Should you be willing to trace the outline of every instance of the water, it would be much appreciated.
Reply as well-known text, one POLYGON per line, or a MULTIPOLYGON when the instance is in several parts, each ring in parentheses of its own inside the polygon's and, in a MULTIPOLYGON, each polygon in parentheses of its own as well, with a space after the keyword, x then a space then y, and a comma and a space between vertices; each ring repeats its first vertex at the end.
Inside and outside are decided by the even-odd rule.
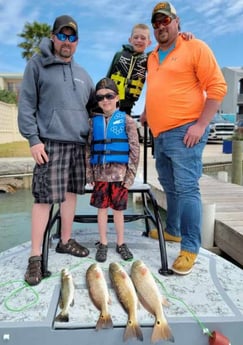
MULTIPOLYGON (((17 190, 14 194, 6 193, 0 193, 0 252, 16 246, 30 240, 31 211, 33 202, 33 198, 30 190, 17 190)), ((97 212, 94 208, 89 205, 90 194, 78 196, 77 211, 87 214, 97 212)), ((129 194, 128 213, 134 212, 139 213, 141 210, 141 204, 132 202, 132 198, 129 194)), ((73 223, 73 231, 77 229, 97 228, 97 224, 87 224, 73 223)), ((135 228, 141 231, 145 231, 144 220, 139 220, 135 222, 136 224, 135 228)), ((131 223, 126 223, 124 227, 129 228, 131 223)), ((98 229, 97 234, 98 236, 98 229)))
POLYGON ((0 252, 30 240, 30 221, 31 213, 30 215, 33 200, 32 196, 29 190, 20 190, 15 193, 0 193, 0 252))

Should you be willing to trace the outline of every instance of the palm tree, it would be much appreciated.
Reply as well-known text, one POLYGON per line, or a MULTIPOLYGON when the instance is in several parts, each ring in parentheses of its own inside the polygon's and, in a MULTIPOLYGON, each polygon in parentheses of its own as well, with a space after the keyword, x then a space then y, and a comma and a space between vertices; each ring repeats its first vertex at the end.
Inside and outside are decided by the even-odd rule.
POLYGON ((24 39, 26 40, 17 46, 23 49, 22 56, 24 58, 28 61, 34 54, 39 52, 39 44, 42 38, 45 37, 49 37, 51 32, 51 27, 47 24, 43 23, 39 23, 34 21, 32 24, 27 22, 25 25, 22 33, 18 34, 18 36, 24 39))

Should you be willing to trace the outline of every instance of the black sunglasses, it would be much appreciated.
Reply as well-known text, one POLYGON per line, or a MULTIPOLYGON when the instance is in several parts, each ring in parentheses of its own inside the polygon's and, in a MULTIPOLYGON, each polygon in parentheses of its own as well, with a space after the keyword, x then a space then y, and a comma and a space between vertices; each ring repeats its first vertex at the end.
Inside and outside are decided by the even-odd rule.
POLYGON ((108 94, 100 95, 96 95, 96 99, 98 103, 99 102, 105 99, 106 98, 108 100, 113 100, 117 95, 113 93, 106 93, 108 94))
POLYGON ((152 23, 152 25, 154 29, 158 29, 161 25, 166 26, 167 26, 171 23, 174 18, 175 20, 175 18, 168 16, 164 16, 163 18, 159 19, 155 19, 152 23))
POLYGON ((71 34, 73 35, 69 35, 62 33, 58 33, 55 35, 60 41, 65 42, 67 38, 68 40, 68 41, 72 43, 77 41, 78 39, 77 35, 71 34))

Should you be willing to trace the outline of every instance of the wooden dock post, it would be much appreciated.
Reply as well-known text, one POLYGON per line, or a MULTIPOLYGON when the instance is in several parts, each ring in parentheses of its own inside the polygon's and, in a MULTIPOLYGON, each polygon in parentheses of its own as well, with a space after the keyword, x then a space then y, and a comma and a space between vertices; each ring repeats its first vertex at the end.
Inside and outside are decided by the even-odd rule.
POLYGON ((239 184, 237 185, 242 185, 242 161, 243 141, 241 140, 233 140, 232 145, 232 183, 239 184))
POLYGON ((214 203, 203 203, 202 208, 202 221, 201 242, 201 246, 204 248, 209 249, 213 247, 214 245, 214 236, 215 218, 216 204, 214 203))

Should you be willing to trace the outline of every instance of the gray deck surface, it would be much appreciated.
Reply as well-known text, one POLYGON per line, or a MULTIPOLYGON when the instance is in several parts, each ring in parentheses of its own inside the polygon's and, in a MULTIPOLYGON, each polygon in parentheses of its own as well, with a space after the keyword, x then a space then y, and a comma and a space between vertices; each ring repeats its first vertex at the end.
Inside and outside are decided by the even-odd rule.
MULTIPOLYGON (((85 273, 90 264, 94 262, 97 231, 86 228, 75 232, 75 238, 85 244, 90 250, 90 257, 81 259, 64 254, 56 254, 54 242, 49 252, 49 268, 52 273, 51 277, 45 279, 36 287, 28 288, 24 285, 23 278, 30 250, 29 242, 0 254, 0 344, 18 345, 23 344, 49 344, 68 345, 76 342, 80 344, 99 344, 103 341, 107 344, 124 344, 122 339, 127 317, 116 297, 110 283, 107 270, 110 262, 117 262, 124 263, 126 269, 129 274, 131 264, 120 260, 120 256, 115 251, 115 231, 110 224, 109 229, 109 246, 107 263, 100 264, 104 271, 110 292, 112 303, 109 307, 114 325, 114 329, 96 331, 95 326, 98 318, 99 312, 93 305, 88 295, 85 280, 85 273), (75 304, 70 310, 70 321, 66 323, 54 322, 54 318, 59 311, 58 302, 60 287, 60 272, 62 268, 68 268, 72 274, 75 285, 75 304)), ((173 275, 169 276, 160 275, 158 271, 161 266, 158 241, 142 236, 141 232, 136 229, 136 222, 128 225, 126 231, 126 241, 134 254, 134 259, 142 259, 158 280, 161 292, 171 305, 163 308, 175 339, 175 345, 207 345, 209 336, 203 333, 203 328, 208 328, 209 332, 218 331, 230 339, 232 345, 243 345, 243 271, 236 266, 206 250, 202 248, 192 273, 186 276, 173 275)), ((150 344, 150 338, 155 318, 141 307, 138 310, 138 319, 144 335, 144 344, 150 344)), ((174 243, 166 243, 169 268, 179 252, 179 245, 174 243)), ((126 344, 138 343, 137 339, 131 339, 126 344)), ((163 341, 158 343, 169 344, 169 342, 163 341)))
MULTIPOLYGON (((121 262, 119 255, 115 253, 115 231, 110 224, 109 229, 109 237, 110 241, 107 262, 100 264, 105 273, 111 296, 112 303, 110 307, 114 328, 109 330, 94 331, 99 314, 89 298, 85 282, 85 273, 90 264, 94 262, 95 252, 95 243, 98 239, 97 232, 81 225, 79 230, 75 232, 75 238, 87 246, 90 250, 90 257, 82 259, 56 253, 54 243, 49 253, 49 266, 52 276, 43 280, 38 286, 29 288, 25 285, 23 279, 30 250, 29 242, 0 254, 0 344, 17 345, 28 344, 43 345, 97 344, 116 345, 124 344, 122 339, 127 317, 116 297, 110 283, 107 271, 110 262, 121 262), (71 271, 75 284, 75 304, 70 310, 70 320, 67 324, 54 322, 55 316, 59 312, 58 303, 60 288, 60 270, 65 267, 71 271)), ((142 236, 140 230, 136 230, 136 222, 127 225, 125 240, 134 253, 134 259, 142 259, 158 280, 161 293, 170 301, 170 306, 163 308, 175 339, 175 345, 209 345, 209 335, 203 331, 208 327, 209 333, 217 331, 229 338, 231 345, 243 345, 243 270, 205 249, 201 249, 199 256, 192 273, 186 276, 171 275, 167 276, 160 275, 158 271, 161 266, 158 241, 142 236)), ((202 176, 201 183, 203 201, 209 203, 216 203, 216 216, 215 231, 217 244, 221 243, 241 260, 243 251, 242 221, 243 187, 217 181, 213 178, 202 176)), ((231 162, 232 155, 222 154, 222 147, 207 145, 203 158, 204 164, 231 162)), ((150 339, 154 322, 154 318, 141 307, 138 311, 138 319, 144 335, 144 344, 151 344, 150 339)), ((158 183, 153 160, 149 155, 148 166, 148 181, 156 193, 157 200, 164 206, 164 195, 158 183)), ((179 251, 179 244, 167 243, 168 266, 171 266, 179 251)), ((123 262, 128 273, 132 264, 123 262)), ((137 339, 127 341, 127 345, 138 343, 137 339)), ((169 342, 162 341, 158 343, 169 344, 169 342)), ((19 167, 19 161, 15 164, 19 167)), ((1 164, 2 169, 6 166, 1 164)))

